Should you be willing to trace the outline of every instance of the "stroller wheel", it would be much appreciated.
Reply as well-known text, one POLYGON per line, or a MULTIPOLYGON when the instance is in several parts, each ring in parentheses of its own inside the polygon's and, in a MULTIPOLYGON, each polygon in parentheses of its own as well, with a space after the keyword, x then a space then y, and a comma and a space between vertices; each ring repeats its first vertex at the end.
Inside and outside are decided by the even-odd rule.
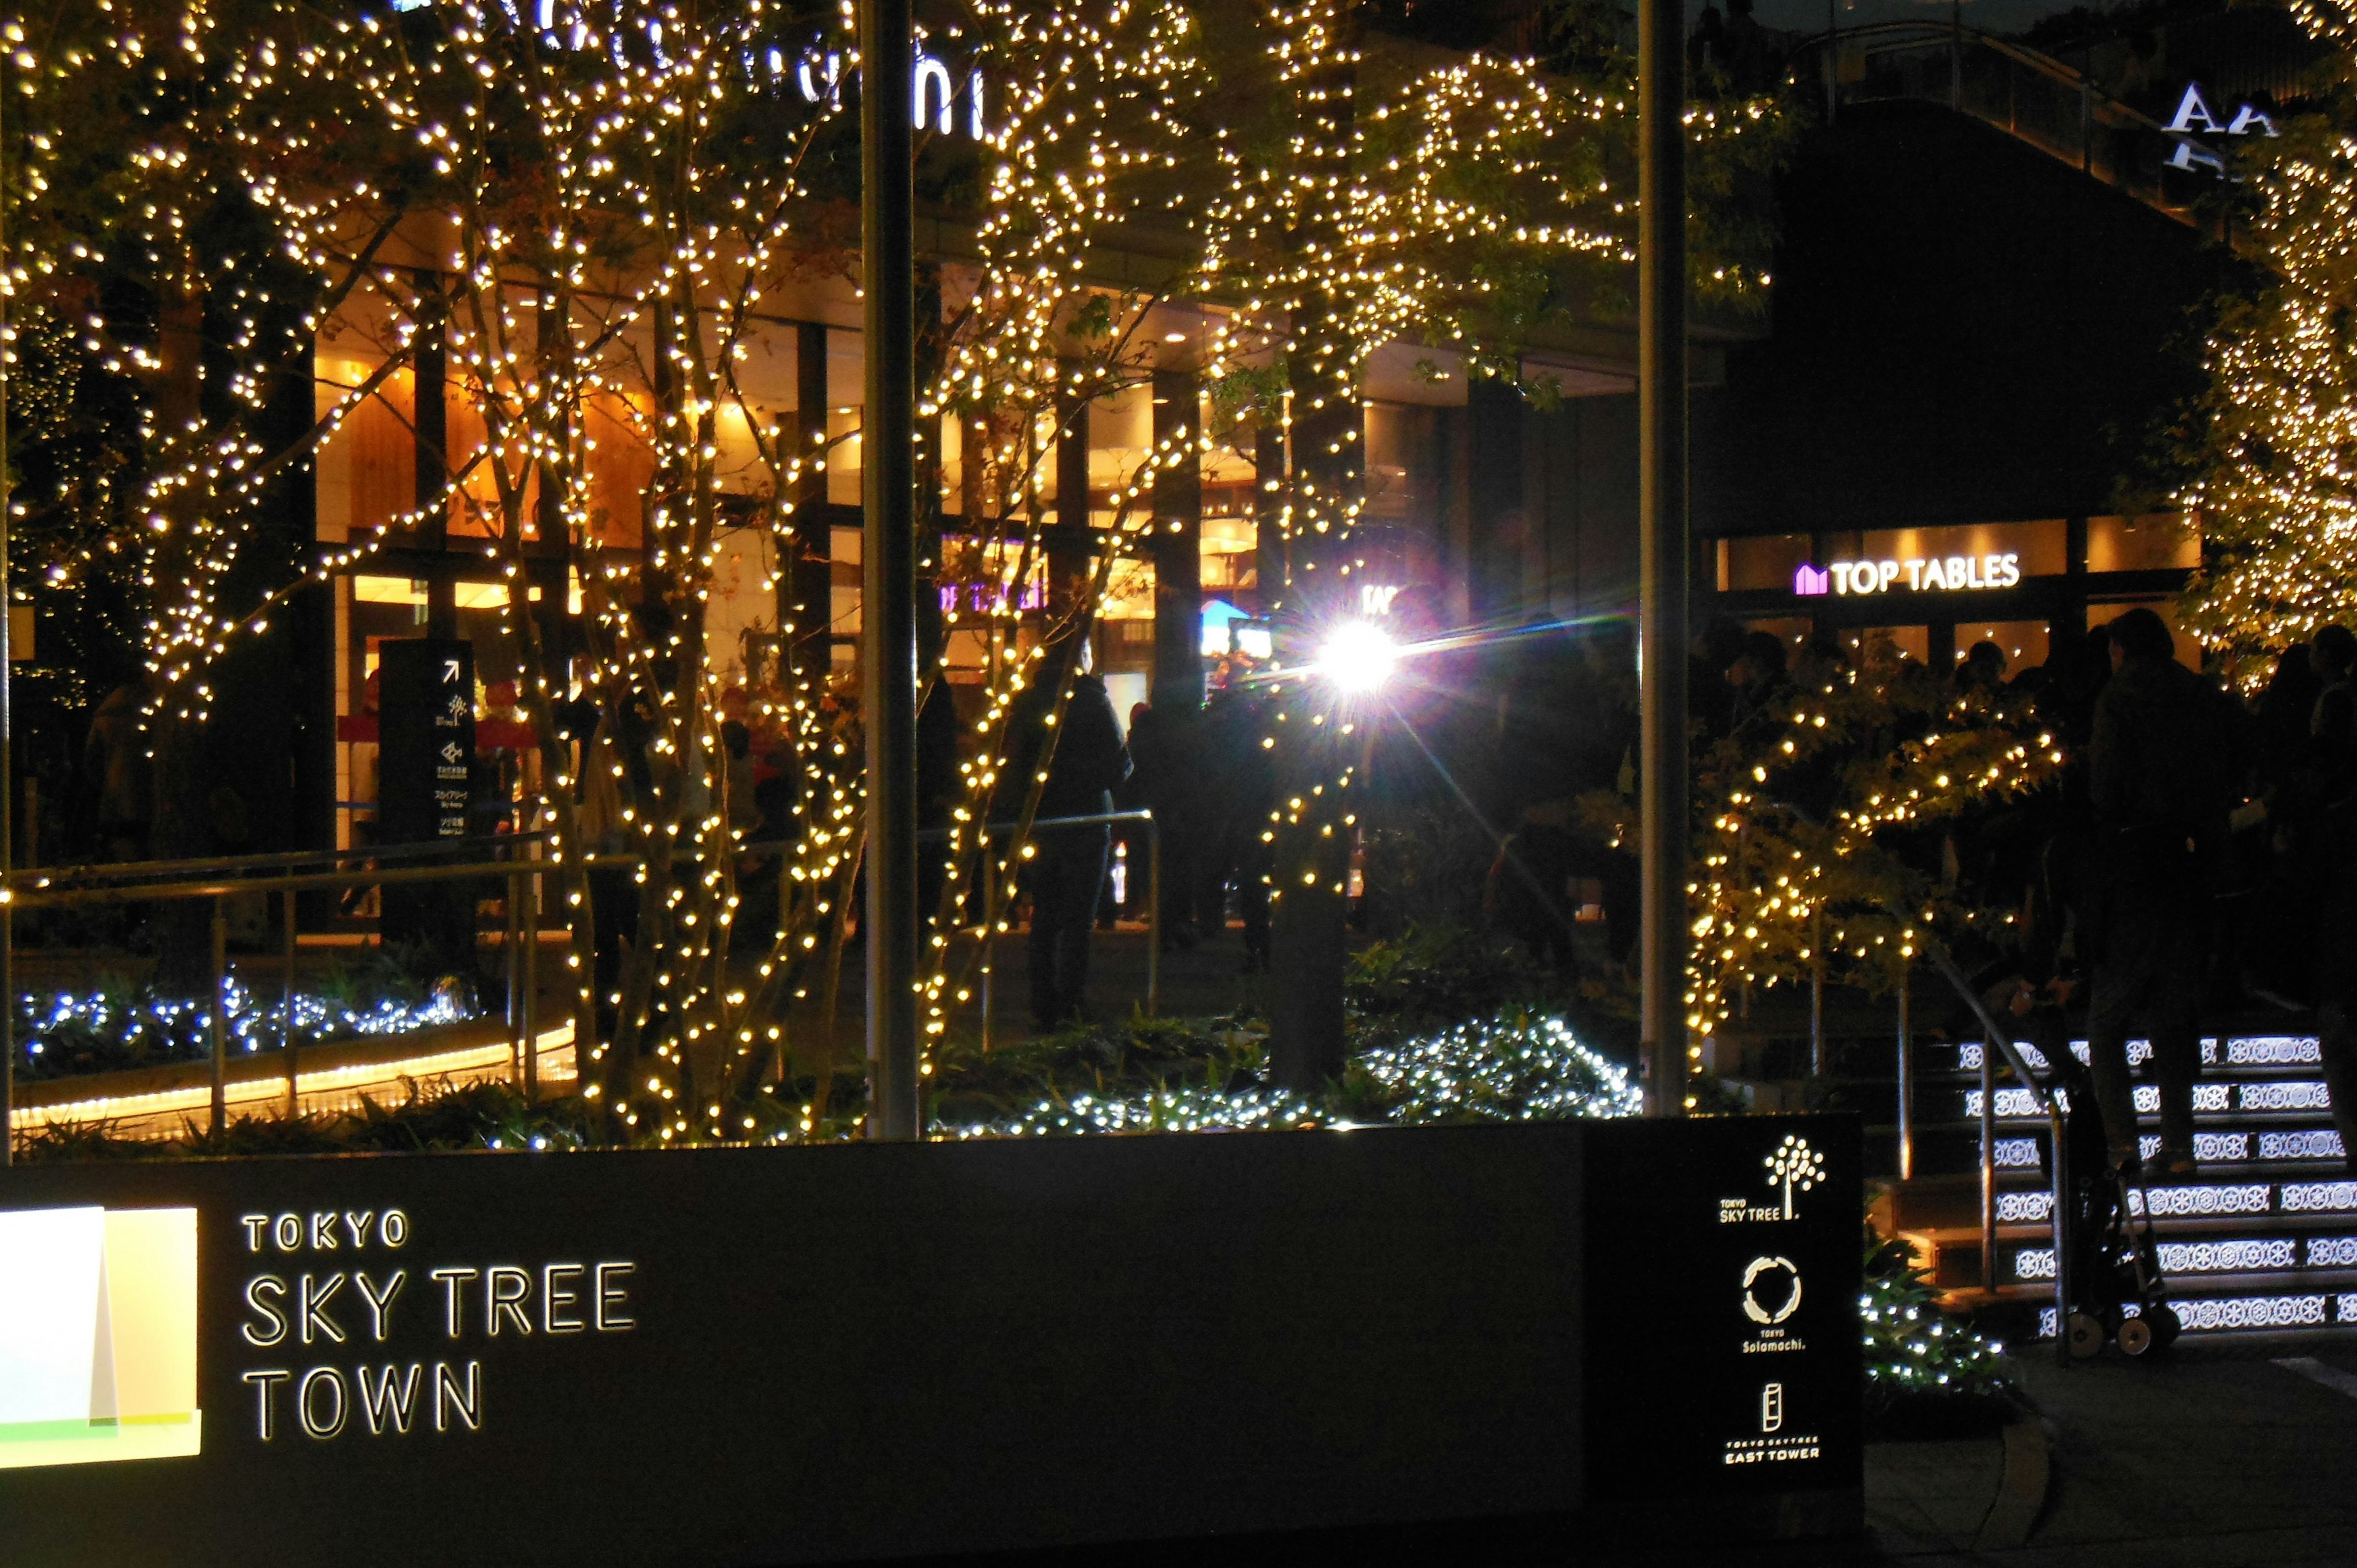
POLYGON ((2155 1348, 2165 1349, 2175 1341, 2182 1331, 2181 1320, 2172 1308, 2166 1305, 2156 1303, 2147 1308, 2142 1320, 2150 1323, 2155 1348))
POLYGON ((2130 1357, 2141 1357, 2153 1348, 2157 1341, 2153 1326, 2146 1317, 2138 1317, 2124 1319, 2117 1329, 2116 1339, 2122 1352, 2130 1357))
POLYGON ((2066 1332, 2070 1354, 2075 1359, 2086 1359, 2100 1353, 2108 1337, 2104 1325, 2094 1315, 2083 1311, 2074 1311, 2068 1316, 2066 1332))

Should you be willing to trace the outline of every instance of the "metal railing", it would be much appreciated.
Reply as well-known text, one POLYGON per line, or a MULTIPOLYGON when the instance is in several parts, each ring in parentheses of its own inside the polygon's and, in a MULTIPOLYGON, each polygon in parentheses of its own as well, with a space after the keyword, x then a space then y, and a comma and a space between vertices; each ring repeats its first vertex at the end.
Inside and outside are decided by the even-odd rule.
MULTIPOLYGON (((1985 1035, 1980 1061, 1980 1143, 1982 1277, 1983 1290, 1994 1293, 1996 1274, 1995 1128, 1996 1073, 1993 1059, 1999 1055, 2049 1123, 2052 1197, 2050 1214, 2055 1255, 2054 1294, 2057 1310, 2057 1356, 2062 1365, 2070 1364, 2069 1335, 2061 1329, 2069 1322, 2072 1269, 2069 1242, 2070 1184, 2067 1133, 2060 1102, 2032 1073, 2011 1036, 1943 946, 1927 940, 1926 950, 1931 962, 1974 1014, 1985 1035)), ((1901 1137, 1907 1138, 1904 1030, 1902 1026, 1901 1137)))
MULTIPOLYGON (((1162 854, 1158 822, 1149 808, 1034 820, 1030 832, 1142 822, 1147 829, 1148 850, 1146 1012, 1150 1017, 1159 1015, 1162 883, 1162 854)), ((981 1048, 991 1050, 995 998, 993 958, 1000 923, 996 918, 999 866, 996 858, 985 853, 981 868, 984 920, 978 935, 982 945, 979 976, 981 986, 981 1048)), ((1016 834, 1019 822, 987 823, 982 831, 987 835, 1016 834)), ((921 832, 918 836, 920 843, 945 843, 951 834, 947 828, 921 832)))
MULTIPOLYGON (((1900 100, 1938 103, 1991 124, 2177 220, 2201 228, 2205 199, 2216 196, 2225 169, 2218 152, 2107 94, 2082 72, 2055 59, 1977 29, 1943 22, 1889 22, 1815 36, 1795 43, 1792 58, 1797 75, 1823 80, 1829 112, 1845 103, 1900 100)), ((2221 203, 2216 221, 2224 226, 2231 204, 2221 203)))
MULTIPOLYGON (((591 870, 639 865, 642 857, 623 853, 595 854, 562 866, 537 854, 543 834, 525 833, 405 845, 194 859, 104 864, 22 872, 0 879, 0 894, 13 912, 209 898, 210 976, 209 1127, 218 1136, 227 1122, 229 955, 227 937, 230 899, 276 895, 280 908, 283 1066, 288 1114, 299 1108, 302 1048, 295 1036, 294 1004, 299 928, 295 898, 304 891, 494 880, 506 884, 503 963, 511 1063, 518 1086, 528 1097, 539 1095, 538 951, 541 936, 570 925, 542 926, 541 878, 577 867, 591 870), (533 853, 449 864, 441 857, 489 849, 533 853)), ((1035 820, 1029 833, 1144 822, 1148 844, 1146 1006, 1150 1015, 1159 1009, 1162 862, 1159 826, 1149 810, 1035 820)), ((14 1142, 15 986, 1 991, 0 1078, 0 1165, 5 1165, 14 1142)), ((991 956, 1000 921, 989 917, 978 929, 958 929, 983 945, 983 1042, 988 1049, 991 1026, 991 956)), ((732 844, 730 853, 746 856, 779 855, 782 913, 791 840, 732 844)), ((985 855, 985 915, 996 911, 996 865, 985 855)), ((573 1042, 576 1081, 582 1081, 592 1043, 576 1033, 573 1042)), ((987 832, 1013 836, 1017 823, 996 823, 987 832)), ((920 840, 941 842, 947 831, 920 833, 920 840)))
MULTIPOLYGON (((539 879, 558 866, 535 856, 447 864, 402 864, 493 844, 538 849, 538 834, 362 850, 316 852, 72 867, 11 876, 5 892, 13 912, 202 898, 210 900, 210 1130, 218 1136, 226 1125, 228 1048, 228 904, 233 897, 277 895, 280 906, 283 1063, 289 1115, 298 1107, 302 1048, 296 1037, 294 1000, 299 927, 295 896, 310 890, 497 878, 507 882, 506 1013, 522 1089, 528 1096, 538 1093, 537 971, 539 879), (354 859, 394 863, 347 867, 340 863, 354 859), (300 867, 324 863, 336 868, 313 871, 300 867)), ((0 1000, 11 1026, 5 1044, 9 1069, 0 1100, 0 1146, 13 1137, 14 986, 0 1000)), ((576 1038, 576 1068, 585 1043, 576 1038)))

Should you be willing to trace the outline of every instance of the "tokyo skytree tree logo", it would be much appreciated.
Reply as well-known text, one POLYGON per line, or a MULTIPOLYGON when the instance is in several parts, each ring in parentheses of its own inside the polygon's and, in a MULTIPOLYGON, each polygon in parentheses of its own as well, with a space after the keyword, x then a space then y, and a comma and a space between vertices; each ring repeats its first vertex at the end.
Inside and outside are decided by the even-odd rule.
POLYGON ((1804 1137, 1788 1134, 1778 1146, 1769 1153, 1763 1161, 1772 1185, 1781 1185, 1783 1219, 1790 1219, 1795 1218, 1794 1193, 1810 1190, 1826 1176, 1823 1155, 1812 1148, 1804 1137))

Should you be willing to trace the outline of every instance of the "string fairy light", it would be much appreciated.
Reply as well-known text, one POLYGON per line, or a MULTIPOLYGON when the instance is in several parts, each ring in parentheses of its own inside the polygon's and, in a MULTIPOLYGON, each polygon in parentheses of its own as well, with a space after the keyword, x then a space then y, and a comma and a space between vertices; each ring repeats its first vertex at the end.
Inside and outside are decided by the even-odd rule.
MULTIPOLYGON (((541 766, 526 803, 574 936, 565 961, 583 1079, 619 1134, 657 1142, 741 1136, 748 1105, 778 1101, 789 1007, 834 995, 863 843, 856 714, 820 626, 780 625, 780 640, 820 654, 785 660, 748 716, 780 742, 791 786, 775 931, 742 931, 745 802, 732 800, 722 730, 735 660, 705 635, 726 533, 755 530, 772 586, 795 571, 806 501, 857 429, 808 442, 739 372, 784 292, 814 271, 856 277, 830 226, 850 128, 836 85, 858 66, 847 2, 810 38, 808 14, 765 0, 657 13, 626 0, 458 0, 396 12, 101 1, 36 45, 6 23, 23 134, 16 340, 110 380, 133 414, 109 460, 61 459, 38 548, 44 593, 108 575, 135 590, 162 745, 184 741, 216 703, 218 661, 318 585, 429 542, 490 573, 541 766), (452 448, 418 493, 282 564, 285 488, 369 422, 422 424, 404 402, 441 365, 452 448), (533 605, 560 540, 579 578, 580 657, 533 605), (617 972, 598 981, 597 904, 635 899, 638 929, 617 972), (606 715, 576 763, 564 712, 577 697, 606 715), (91 305, 126 276, 154 303, 149 314, 91 305), (321 393, 292 434, 283 388, 315 379, 321 393)), ((968 259, 941 263, 942 327, 920 392, 925 467, 942 470, 953 433, 963 496, 955 543, 935 557, 950 632, 979 629, 994 649, 962 755, 923 995, 929 1049, 953 1028, 1017 889, 1040 783, 1006 775, 1071 698, 1071 673, 1047 654, 1094 623, 1126 562, 1150 553, 1156 480, 1242 428, 1272 427, 1289 458, 1267 475, 1280 575, 1263 594, 1297 614, 1363 572, 1361 388, 1371 355, 1403 338, 1455 347, 1477 371, 1512 376, 1534 330, 1626 304, 1635 212, 1623 168, 1636 115, 1625 69, 1581 83, 1488 55, 1409 69, 1362 53, 1339 0, 1303 0, 1232 16, 1125 0, 978 0, 937 41, 972 57, 961 135, 921 139, 970 185, 968 259), (1214 418, 1180 420, 1097 499, 1049 494, 1082 409, 1146 385, 1180 304, 1214 418), (1073 546, 1058 520, 1092 512, 1088 572, 1050 585, 1034 640, 1007 635, 1045 566, 1073 546), (1137 244, 1169 263, 1151 286, 1106 275, 1104 255, 1137 244), (1019 826, 994 834, 992 806, 1012 799, 1019 826)), ((1353 825, 1357 761, 1325 693, 1279 668, 1266 742, 1286 741, 1286 799, 1269 832, 1301 835, 1315 882, 1353 825)), ((1774 166, 1792 125, 1764 98, 1692 111, 1699 191, 1728 189, 1774 166)), ((1768 285, 1765 233, 1711 214, 1698 213, 1695 289, 1717 306, 1756 308, 1768 285)), ((813 1101, 781 1125, 830 1126, 824 1070, 813 1101)), ((920 678, 946 680, 946 647, 920 678)))

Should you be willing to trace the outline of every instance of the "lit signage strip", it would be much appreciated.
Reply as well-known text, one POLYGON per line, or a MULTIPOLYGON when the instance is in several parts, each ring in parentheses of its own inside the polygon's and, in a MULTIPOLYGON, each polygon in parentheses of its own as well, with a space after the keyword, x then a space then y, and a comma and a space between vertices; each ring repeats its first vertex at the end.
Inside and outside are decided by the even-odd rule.
MULTIPOLYGON (((846 60, 842 51, 816 48, 791 61, 780 48, 770 48, 759 64, 748 52, 743 62, 748 75, 759 76, 763 65, 771 83, 792 80, 808 103, 826 102, 839 110, 846 60)), ((927 53, 920 38, 911 71, 911 124, 920 131, 931 124, 942 135, 953 134, 960 127, 954 103, 961 95, 949 65, 927 53)), ((620 58, 620 32, 601 40, 586 8, 568 6, 560 11, 558 0, 535 0, 533 25, 549 48, 584 52, 608 46, 620 58)), ((985 115, 985 81, 979 70, 970 70, 965 73, 963 132, 977 142, 989 140, 985 115)), ((650 17, 630 28, 642 34, 659 67, 669 68, 662 20, 650 17)), ((436 0, 390 0, 394 12, 427 9, 436 0)), ((503 0, 509 20, 522 25, 515 0, 503 0)))
MULTIPOLYGON (((382 1062, 299 1072, 298 1093, 307 1111, 349 1107, 367 1093, 398 1093, 406 1081, 441 1080, 463 1083, 509 1079, 512 1071, 512 1043, 502 1039, 382 1062)), ((19 1131, 49 1124, 109 1123, 120 1136, 164 1139, 181 1133, 181 1118, 201 1115, 210 1108, 210 1084, 181 1089, 103 1096, 42 1106, 17 1106, 13 1121, 19 1131)), ((544 1081, 569 1080, 575 1076, 570 1021, 538 1036, 539 1075, 544 1081)), ((284 1103, 285 1078, 275 1076, 226 1085, 224 1099, 230 1113, 284 1103)))
POLYGON ((1910 591, 1988 590, 2012 587, 2021 581, 2018 553, 1995 553, 1974 556, 1919 557, 1838 562, 1823 568, 1803 563, 1794 571, 1793 593, 1804 596, 1835 595, 1859 596, 1891 591, 1901 583, 1910 591))

